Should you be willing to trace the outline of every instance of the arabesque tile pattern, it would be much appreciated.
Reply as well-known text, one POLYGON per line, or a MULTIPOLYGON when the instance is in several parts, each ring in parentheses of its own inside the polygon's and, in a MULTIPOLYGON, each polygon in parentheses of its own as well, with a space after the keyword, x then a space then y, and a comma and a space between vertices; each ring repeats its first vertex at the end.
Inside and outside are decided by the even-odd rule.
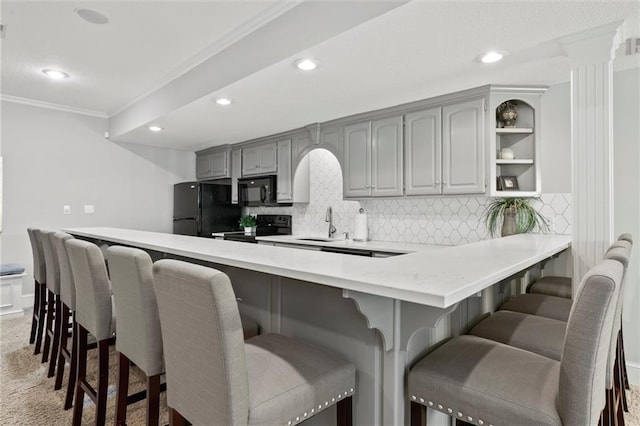
MULTIPOLYGON (((296 204, 291 207, 261 208, 248 208, 247 212, 257 214, 291 214, 293 218, 293 233, 299 235, 325 236, 327 229, 325 218, 326 208, 331 206, 333 210, 334 225, 337 229, 336 237, 353 228, 353 218, 362 206, 368 216, 369 238, 374 240, 445 245, 457 245, 482 240, 490 237, 482 219, 485 208, 492 198, 484 196, 434 196, 414 198, 369 199, 358 201, 343 200, 342 195, 343 180, 339 162, 332 154, 325 150, 318 149, 310 152, 310 202, 306 204, 296 204)), ((562 234, 572 233, 571 219, 572 215, 570 194, 544 194, 538 199, 532 200, 532 204, 549 220, 551 232, 562 234)))

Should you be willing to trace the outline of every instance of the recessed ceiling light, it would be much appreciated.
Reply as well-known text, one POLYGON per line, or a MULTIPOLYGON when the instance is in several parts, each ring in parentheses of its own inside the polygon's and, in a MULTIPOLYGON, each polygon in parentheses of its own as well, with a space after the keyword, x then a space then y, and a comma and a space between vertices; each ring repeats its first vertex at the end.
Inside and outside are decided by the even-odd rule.
POLYGON ((299 59, 294 63, 297 68, 304 71, 310 71, 315 69, 318 65, 316 62, 310 59, 299 59))
POLYGON ((163 130, 163 128, 158 126, 152 125, 153 126, 149 126, 148 129, 153 132, 159 132, 163 130))
POLYGON ((494 51, 490 51, 480 55, 479 60, 483 63, 493 63, 501 60, 505 56, 506 52, 494 51))
POLYGON ((220 105, 225 106, 229 105, 233 102, 230 99, 226 98, 218 98, 220 99, 216 99, 216 103, 220 105))
POLYGON ((66 73, 62 71, 53 69, 43 69, 42 72, 46 75, 52 79, 59 80, 65 79, 69 77, 69 74, 66 73))
POLYGON ((108 23, 108 18, 104 15, 97 11, 91 9, 79 8, 75 9, 75 13, 82 19, 90 23, 97 24, 104 24, 108 23))

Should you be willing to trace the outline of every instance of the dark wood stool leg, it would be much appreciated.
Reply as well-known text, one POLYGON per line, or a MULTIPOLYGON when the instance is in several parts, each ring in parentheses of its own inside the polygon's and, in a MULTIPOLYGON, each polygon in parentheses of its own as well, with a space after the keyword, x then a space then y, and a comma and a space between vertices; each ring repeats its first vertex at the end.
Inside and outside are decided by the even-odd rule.
POLYGON ((77 372, 75 384, 75 399, 72 424, 74 426, 81 426, 82 418, 84 391, 82 384, 86 379, 87 347, 87 341, 88 333, 86 329, 78 323, 77 326, 77 332, 75 337, 77 345, 77 372))
POLYGON ((107 396, 108 380, 109 358, 109 339, 98 341, 98 378, 96 399, 97 397, 96 406, 96 426, 104 426, 106 422, 106 412, 107 396))
POLYGON ((126 425, 127 400, 128 394, 129 374, 130 360, 123 354, 119 352, 118 365, 118 380, 116 396, 116 426, 122 426, 126 425))
POLYGON ((426 410, 426 406, 415 402, 411 402, 411 420, 410 422, 411 426, 426 426, 427 422, 426 410))
POLYGON ((44 332, 47 304, 47 289, 45 283, 40 283, 39 294, 38 324, 34 351, 34 355, 40 354, 41 350, 42 340, 44 332))
POLYGON ((42 352, 42 357, 41 362, 44 363, 48 361, 52 334, 55 311, 55 305, 56 299, 54 295, 51 291, 47 291, 47 302, 46 323, 44 333, 44 346, 42 352))
POLYGON ((62 303, 61 316, 60 335, 59 350, 58 355, 56 376, 54 386, 54 390, 58 390, 62 388, 63 377, 65 366, 67 360, 71 361, 70 352, 68 348, 70 311, 66 304, 62 303))
POLYGON ((55 315, 53 327, 53 339, 51 347, 51 353, 49 363, 49 367, 47 377, 53 377, 55 374, 56 366, 59 355, 60 341, 60 337, 64 313, 63 315, 62 310, 62 303, 59 295, 55 295, 55 315))
POLYGON ((186 426, 190 424, 178 411, 170 407, 169 408, 169 426, 186 426))
POLYGON ((39 311, 40 299, 40 293, 39 288, 40 284, 34 279, 34 303, 32 315, 32 323, 30 333, 29 343, 32 344, 36 341, 35 340, 38 322, 37 319, 39 311))
POLYGON ((158 426, 159 422, 160 398, 160 394, 161 388, 160 381, 161 375, 156 375, 147 377, 147 399, 146 403, 147 407, 147 426, 158 426))
POLYGON ((71 355, 70 368, 67 389, 64 408, 66 410, 70 409, 73 405, 73 399, 77 381, 78 361, 78 325, 75 319, 75 314, 72 320, 72 342, 71 355))
POLYGON ((624 381, 623 379, 625 389, 630 390, 630 385, 629 383, 627 369, 626 364, 626 360, 624 348, 624 340, 623 338, 622 325, 620 329, 618 339, 619 337, 619 344, 621 355, 621 366, 623 371, 623 375, 624 381))
POLYGON ((352 397, 347 397, 337 403, 336 407, 337 417, 337 426, 352 426, 352 397))

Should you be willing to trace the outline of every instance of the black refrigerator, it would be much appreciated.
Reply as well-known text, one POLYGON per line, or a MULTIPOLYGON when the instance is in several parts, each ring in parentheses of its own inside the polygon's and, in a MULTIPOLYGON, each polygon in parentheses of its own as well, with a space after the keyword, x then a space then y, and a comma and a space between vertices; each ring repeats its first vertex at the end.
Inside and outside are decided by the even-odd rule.
POLYGON ((173 233, 177 234, 210 237, 212 233, 234 231, 239 230, 239 221, 241 214, 241 206, 231 204, 231 185, 194 182, 184 182, 174 185, 173 233))

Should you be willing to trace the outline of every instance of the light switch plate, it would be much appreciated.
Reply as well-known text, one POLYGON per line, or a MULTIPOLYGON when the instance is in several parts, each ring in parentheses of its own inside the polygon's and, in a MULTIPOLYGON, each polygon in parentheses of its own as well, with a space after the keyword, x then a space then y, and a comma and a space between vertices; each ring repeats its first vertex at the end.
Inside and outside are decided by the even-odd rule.
POLYGON ((71 206, 69 205, 64 205, 63 208, 63 212, 66 216, 67 215, 71 214, 71 206))
POLYGON ((94 205, 84 205, 84 213, 88 214, 92 214, 96 212, 95 211, 94 205))

